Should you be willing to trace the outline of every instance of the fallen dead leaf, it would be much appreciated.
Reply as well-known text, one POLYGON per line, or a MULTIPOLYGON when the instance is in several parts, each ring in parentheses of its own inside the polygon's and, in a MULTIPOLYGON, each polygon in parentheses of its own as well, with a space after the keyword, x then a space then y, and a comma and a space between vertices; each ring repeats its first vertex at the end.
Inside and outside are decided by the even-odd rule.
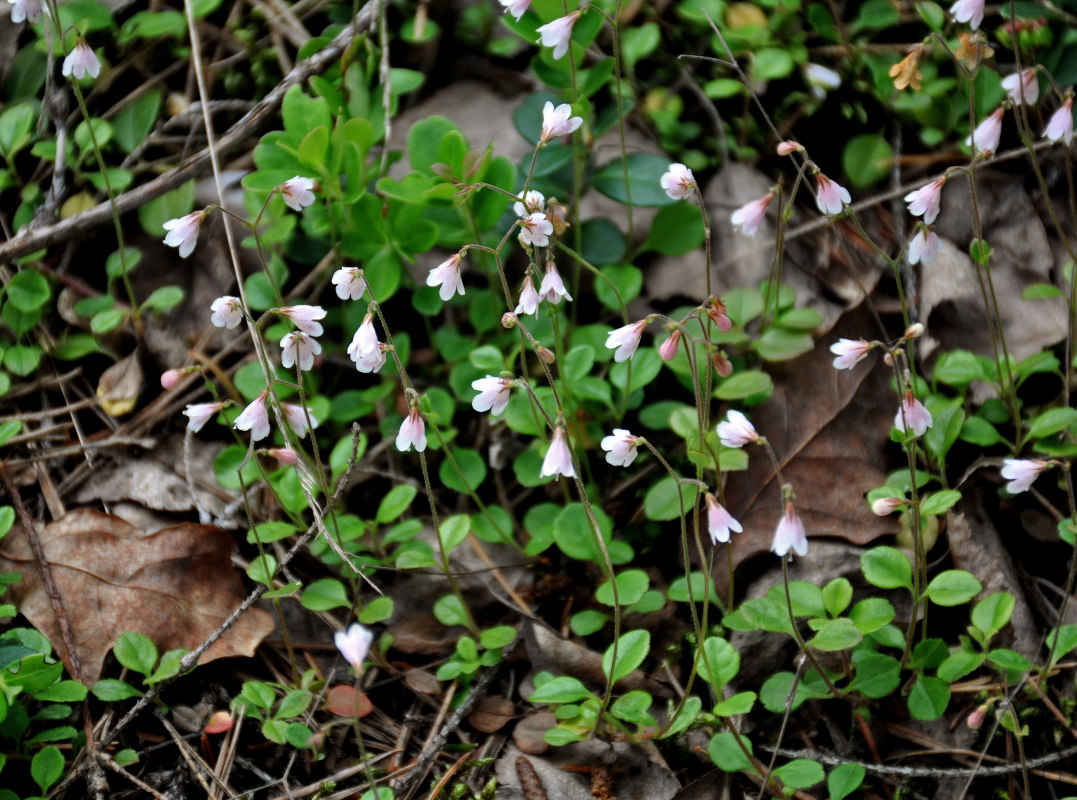
POLYGON ((139 352, 136 350, 128 356, 109 367, 101 375, 96 392, 103 410, 111 416, 116 417, 126 415, 132 411, 143 388, 144 380, 139 358, 139 352))
POLYGON ((414 668, 407 670, 404 674, 404 681, 408 688, 417 693, 437 696, 441 694, 441 686, 436 677, 429 672, 421 669, 414 668))
MULTIPOLYGON (((39 528, 39 538, 61 596, 81 665, 83 681, 92 686, 99 678, 105 656, 122 633, 134 630, 149 637, 161 652, 179 648, 194 649, 207 639, 246 597, 241 576, 229 565, 233 541, 226 532, 211 526, 185 524, 169 527, 148 535, 116 517, 83 508, 39 528)), ((69 672, 71 665, 61 641, 58 624, 24 530, 16 528, 3 540, 0 552, 0 571, 20 572, 24 579, 9 589, 21 613, 52 642, 69 672)), ((270 614, 252 607, 201 656, 199 663, 230 656, 250 656, 275 625, 270 614)))
POLYGON ((361 718, 373 712, 373 705, 363 692, 348 684, 341 684, 331 687, 328 691, 326 697, 326 708, 332 713, 342 717, 351 718, 361 718))
POLYGON ((515 707, 511 700, 503 696, 487 696, 480 699, 475 708, 468 717, 469 724, 477 730, 483 733, 493 733, 499 730, 516 716, 515 707))

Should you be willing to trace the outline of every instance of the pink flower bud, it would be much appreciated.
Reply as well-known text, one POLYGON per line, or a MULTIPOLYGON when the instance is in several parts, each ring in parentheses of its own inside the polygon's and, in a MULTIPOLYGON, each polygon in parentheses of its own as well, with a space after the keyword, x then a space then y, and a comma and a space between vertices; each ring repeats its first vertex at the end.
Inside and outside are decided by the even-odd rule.
POLYGON ((659 355, 665 361, 672 361, 676 356, 681 335, 680 329, 675 329, 669 337, 662 344, 659 349, 659 355))
POLYGON ((264 451, 266 454, 275 458, 283 464, 292 465, 296 464, 298 460, 298 455, 292 448, 271 448, 264 451))
POLYGON ((794 152, 802 151, 803 147, 798 142, 787 140, 779 143, 776 148, 777 155, 784 156, 789 155, 794 152))
POLYGON ((167 390, 172 388, 188 373, 188 369, 169 369, 161 375, 160 381, 162 388, 167 390))

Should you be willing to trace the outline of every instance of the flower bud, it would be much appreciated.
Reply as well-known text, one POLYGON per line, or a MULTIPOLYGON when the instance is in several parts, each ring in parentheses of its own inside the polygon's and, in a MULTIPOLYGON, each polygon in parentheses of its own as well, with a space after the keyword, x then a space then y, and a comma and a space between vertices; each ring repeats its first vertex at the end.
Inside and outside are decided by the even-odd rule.
POLYGON ((539 357, 545 364, 550 365, 554 363, 556 359, 554 352, 544 346, 540 345, 537 350, 537 353, 539 357))
POLYGON ((788 140, 779 143, 776 148, 777 154, 783 156, 788 155, 794 152, 802 151, 803 147, 797 142, 788 140))
POLYGON ((264 450, 265 454, 275 458, 283 464, 293 465, 297 463, 298 459, 297 453, 292 448, 271 448, 264 450))
POLYGON ((907 340, 918 338, 925 332, 925 326, 921 323, 917 322, 911 324, 904 333, 903 338, 907 340))
POLYGON ((505 312, 501 319, 501 323, 504 328, 510 330, 515 327, 518 319, 517 314, 512 312, 505 312))
POLYGON ((886 516, 892 513, 902 506, 905 502, 903 498, 887 497, 879 498, 872 502, 871 507, 873 513, 878 516, 886 516))
POLYGON ((889 367, 893 367, 894 363, 892 354, 890 352, 886 352, 883 358, 884 364, 889 367))
POLYGON ((711 357, 712 364, 718 376, 724 378, 729 377, 733 371, 733 366, 731 362, 722 352, 716 352, 711 357))
POLYGON ((675 329, 669 337, 659 348, 659 355, 665 361, 672 361, 676 356, 681 335, 680 329, 675 329))
POLYGON ((974 730, 979 730, 985 719, 989 707, 986 703, 980 705, 969 714, 966 722, 969 729, 974 730))
POLYGON ((188 373, 188 369, 170 369, 163 373, 160 378, 161 387, 167 390, 171 389, 188 373))

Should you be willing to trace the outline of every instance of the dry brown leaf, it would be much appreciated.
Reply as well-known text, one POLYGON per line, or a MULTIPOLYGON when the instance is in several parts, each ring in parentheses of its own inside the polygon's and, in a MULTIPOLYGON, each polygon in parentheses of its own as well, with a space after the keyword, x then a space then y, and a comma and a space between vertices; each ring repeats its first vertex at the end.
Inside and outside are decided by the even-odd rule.
POLYGON ((132 411, 143 388, 144 380, 139 358, 139 352, 136 350, 130 355, 109 367, 101 375, 96 393, 102 407, 110 416, 117 417, 125 415, 132 411))
MULTIPOLYGON (((234 540, 219 528, 194 524, 172 526, 148 535, 114 516, 90 510, 76 510, 39 529, 39 537, 63 603, 82 668, 82 679, 91 686, 99 679, 104 658, 122 632, 137 631, 152 639, 160 651, 197 648, 235 609, 245 597, 243 582, 229 562, 234 540)), ((0 552, 0 571, 17 571, 24 579, 10 588, 16 605, 32 624, 51 640, 70 672, 71 666, 60 639, 59 627, 24 531, 17 529, 4 538, 0 552)), ((250 656, 274 625, 271 615, 252 607, 201 656, 200 663, 231 656, 250 656)))
POLYGON ((475 708, 468 717, 469 724, 477 730, 483 733, 493 733, 499 730, 516 717, 515 707, 511 700, 503 696, 486 696, 480 699, 475 708))
MULTIPOLYGON (((781 463, 784 479, 792 484, 797 496, 797 507, 809 536, 837 537, 862 545, 893 530, 893 523, 872 514, 863 494, 881 484, 886 476, 886 445, 898 401, 887 385, 888 370, 874 355, 851 371, 834 370, 828 344, 840 338, 876 338, 879 334, 869 314, 862 308, 847 314, 829 335, 808 354, 770 370, 775 384, 774 396, 751 412, 751 419, 759 433, 770 441, 781 463)), ((727 506, 745 530, 731 538, 735 565, 770 548, 775 527, 782 513, 781 490, 771 461, 757 448, 749 447, 750 469, 731 474, 726 488, 727 506)), ((717 570, 715 578, 721 582, 724 570, 717 570)))
POLYGON ((325 703, 328 710, 338 716, 349 718, 361 718, 373 712, 373 706, 365 693, 348 684, 340 684, 332 687, 328 690, 325 703))

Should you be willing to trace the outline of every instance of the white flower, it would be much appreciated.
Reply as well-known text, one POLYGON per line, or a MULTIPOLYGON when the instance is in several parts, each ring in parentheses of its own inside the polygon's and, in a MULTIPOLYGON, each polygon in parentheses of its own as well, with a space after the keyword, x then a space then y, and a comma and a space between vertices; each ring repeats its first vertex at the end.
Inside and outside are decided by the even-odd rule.
MULTIPOLYGON (((293 430, 301 437, 305 435, 308 431, 308 411, 305 411, 303 407, 297 404, 287 403, 281 403, 281 409, 286 421, 293 430)), ((319 423, 317 419, 311 413, 309 416, 310 427, 316 427, 319 423)))
POLYGON ((536 32, 540 35, 540 42, 543 46, 552 47, 553 51, 552 55, 555 60, 560 59, 568 50, 574 25, 581 15, 581 11, 577 10, 565 16, 539 27, 536 32))
POLYGON ((379 371, 386 362, 387 358, 386 352, 387 348, 384 344, 379 343, 373 350, 358 355, 358 357, 353 357, 357 370, 363 373, 375 373, 379 371))
POLYGON ((481 412, 490 411, 493 416, 500 415, 505 409, 509 401, 514 381, 506 378, 487 375, 486 377, 475 380, 470 386, 480 393, 472 400, 472 406, 475 411, 481 412))
POLYGON ((939 237, 930 228, 922 227, 914 234, 907 251, 907 258, 909 265, 921 263, 928 267, 937 257, 941 244, 939 237))
POLYGON ((521 222, 521 230, 519 236, 520 242, 524 245, 545 246, 549 244, 549 236, 553 231, 553 226, 544 213, 534 212, 521 222))
POLYGON ((949 12, 957 22, 968 22, 972 30, 977 30, 983 20, 985 0, 959 0, 950 7, 949 12))
POLYGON ((1056 143, 1063 143, 1067 145, 1072 141, 1074 135, 1073 102, 1073 95, 1068 95, 1060 107, 1051 117, 1041 137, 1056 143))
POLYGON ((321 353, 322 349, 318 341, 300 330, 286 334, 281 340, 282 354, 282 367, 291 368, 298 362, 300 370, 307 371, 312 368, 314 361, 314 356, 321 353))
POLYGON ((640 437, 632 435, 627 429, 613 429, 612 435, 605 436, 601 441, 601 448, 607 452, 605 457, 607 462, 614 466, 628 467, 636 459, 638 452, 637 447, 640 437))
POLYGON ((529 6, 531 0, 498 0, 504 8, 506 13, 510 14, 518 21, 529 6))
POLYGON ((211 323, 215 326, 230 329, 236 328, 243 320, 243 309, 241 299, 230 296, 223 296, 214 300, 211 306, 211 323))
POLYGON ((708 531, 714 544, 728 542, 730 538, 731 532, 742 532, 742 526, 717 500, 712 493, 707 492, 704 497, 707 508, 708 531))
POLYGON ((734 211, 730 218, 731 222, 735 229, 739 229, 744 235, 753 236, 757 231, 764 219, 768 207, 774 196, 773 192, 768 192, 766 195, 748 203, 734 211))
POLYGON ((892 513, 905 504, 904 498, 890 497, 883 497, 877 499, 871 503, 871 509, 874 514, 878 516, 886 516, 892 513))
POLYGON ((841 213, 843 206, 851 201, 850 192, 821 173, 816 174, 817 188, 816 201, 818 209, 824 214, 835 215, 841 213))
POLYGON ((361 670, 373 640, 373 634, 369 629, 358 623, 353 623, 346 632, 337 631, 334 635, 334 642, 344 658, 358 674, 361 670))
POLYGON ((537 311, 538 305, 541 298, 536 290, 531 276, 529 274, 525 276, 520 295, 519 302, 514 311, 515 314, 523 314, 534 315, 537 311))
POLYGON ((559 304, 562 298, 566 299, 570 301, 573 299, 566 289, 562 279, 555 265, 552 261, 548 261, 546 267, 546 271, 539 289, 539 294, 541 298, 554 305, 559 304))
POLYGON ((361 270, 357 268, 342 267, 333 274, 332 282, 336 287, 336 294, 342 300, 359 300, 366 290, 366 282, 361 270))
POLYGON ((716 431, 723 446, 733 448, 738 448, 744 445, 758 440, 758 435, 753 425, 740 411, 730 410, 727 414, 727 418, 718 424, 716 431))
POLYGON ((558 426, 554 431, 553 438, 545 456, 540 471, 540 477, 554 476, 559 474, 569 478, 576 477, 571 452, 566 441, 564 429, 558 426))
POLYGON ((251 432, 252 441, 257 441, 268 436, 270 429, 267 407, 268 390, 263 390, 241 413, 234 422, 233 427, 238 430, 251 432))
POLYGON ((349 357, 356 362, 360 356, 369 353, 378 348, 379 342, 373 323, 373 314, 369 312, 364 317, 363 321, 357 330, 347 350, 349 357))
POLYGON ((1020 459, 1006 458, 1001 473, 1002 477, 1009 481, 1005 489, 1011 494, 1015 494, 1029 490, 1031 485, 1043 470, 1049 466, 1048 462, 1036 459, 1020 459))
POLYGON ((544 195, 536 190, 529 190, 525 193, 522 201, 516 201, 513 205, 514 212, 519 218, 524 218, 535 212, 545 212, 545 200, 544 195))
POLYGON ((908 212, 914 216, 922 216, 924 223, 929 225, 933 223, 937 217, 940 209, 941 191, 946 179, 942 177, 906 195, 904 199, 908 204, 908 212))
POLYGON ((7 0, 11 5, 11 21, 16 24, 27 20, 31 23, 37 23, 41 18, 42 12, 48 15, 48 7, 40 0, 7 0))
POLYGON ((220 412, 226 404, 225 402, 211 402, 213 403, 192 404, 188 405, 182 413, 188 417, 187 429, 193 432, 199 432, 208 420, 220 412))
POLYGON ((638 348, 643 330, 647 327, 647 318, 609 332, 605 346, 609 349, 615 349, 614 362, 624 362, 631 358, 638 348))
POLYGON ((315 197, 311 190, 314 186, 314 180, 305 177, 297 176, 282 183, 278 188, 287 206, 298 212, 311 205, 315 202, 315 197))
POLYGON ((455 254, 429 272, 426 282, 428 286, 440 286, 439 295, 443 301, 448 301, 458 292, 462 297, 465 293, 460 273, 460 266, 461 258, 459 254, 455 254))
POLYGON ((1017 104, 1023 103, 1029 106, 1034 106, 1039 98, 1039 87, 1035 68, 1025 68, 1018 72, 1008 75, 1002 79, 1001 86, 1007 93, 1011 101, 1017 104))
POLYGON ((841 84, 841 77, 837 72, 827 67, 811 62, 804 64, 803 70, 805 79, 814 96, 818 99, 823 99, 827 91, 839 88, 841 84))
POLYGON ((836 356, 833 362, 834 369, 851 369, 866 357, 871 348, 871 344, 864 340, 852 340, 843 338, 831 345, 830 350, 836 356))
POLYGON ((196 243, 200 225, 205 215, 204 211, 199 210, 188 214, 183 217, 166 221, 162 227, 168 232, 163 240, 166 245, 179 248, 180 257, 185 258, 192 253, 196 243))
POLYGON ((915 436, 922 436, 933 424, 933 418, 929 411, 913 395, 911 390, 907 390, 894 420, 894 427, 901 431, 906 431, 906 424, 915 436))
POLYGON ((326 316, 326 312, 321 306, 303 305, 296 305, 278 309, 281 314, 286 317, 301 331, 311 336, 320 336, 323 332, 323 328, 319 321, 326 316))
POLYGON ((66 77, 73 76, 76 80, 81 80, 88 74, 92 78, 96 78, 100 73, 101 65, 96 55, 83 38, 79 38, 74 48, 64 59, 62 67, 62 74, 66 77))
POLYGON ((411 446, 418 452, 424 452, 427 442, 424 421, 417 408, 412 408, 400 426, 396 440, 396 446, 399 451, 406 452, 411 446))
POLYGON ((543 110, 543 122, 540 137, 540 142, 547 142, 555 138, 568 135, 577 130, 582 124, 582 117, 572 116, 572 107, 568 104, 562 104, 555 107, 552 102, 546 101, 543 110))
POLYGON ((660 183, 662 188, 670 198, 677 200, 689 197, 696 185, 693 173, 687 166, 681 163, 672 163, 667 171, 661 176, 660 183))
POLYGON ((808 542, 805 529, 793 503, 788 502, 785 507, 785 511, 776 528, 772 545, 772 551, 781 558, 787 555, 791 550, 798 556, 804 557, 808 551, 808 542))
POLYGON ((993 154, 997 148, 1000 139, 1002 119, 1005 107, 1001 106, 979 124, 974 131, 965 141, 966 146, 973 146, 976 152, 988 155, 993 154))

